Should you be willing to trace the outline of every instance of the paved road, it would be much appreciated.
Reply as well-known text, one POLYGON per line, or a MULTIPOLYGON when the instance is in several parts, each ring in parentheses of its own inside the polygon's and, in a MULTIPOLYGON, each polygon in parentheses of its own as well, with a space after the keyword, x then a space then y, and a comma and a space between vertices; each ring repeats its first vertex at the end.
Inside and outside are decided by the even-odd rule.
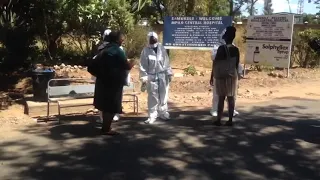
POLYGON ((212 126, 207 110, 200 111, 182 111, 175 107, 173 111, 174 120, 167 122, 160 122, 156 125, 144 125, 141 118, 125 118, 116 124, 123 134, 117 138, 100 137, 94 123, 83 121, 86 117, 66 117, 63 125, 53 126, 41 125, 28 127, 20 130, 20 135, 0 143, 0 180, 129 180, 231 180, 312 180, 320 180, 320 110, 320 101, 302 99, 286 98, 275 100, 261 104, 254 104, 238 107, 242 114, 237 119, 237 123, 233 128, 212 126))

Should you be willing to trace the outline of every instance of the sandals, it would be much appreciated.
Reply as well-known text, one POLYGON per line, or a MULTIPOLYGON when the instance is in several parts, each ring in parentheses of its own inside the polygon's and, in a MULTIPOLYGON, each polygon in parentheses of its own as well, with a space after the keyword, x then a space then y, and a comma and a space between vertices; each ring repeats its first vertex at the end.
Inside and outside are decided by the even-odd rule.
MULTIPOLYGON (((217 126, 221 126, 222 124, 220 123, 222 122, 217 120, 213 122, 213 125, 217 126)), ((223 125, 226 126, 233 126, 233 122, 232 121, 228 121, 223 125)))
POLYGON ((225 126, 233 126, 233 122, 231 121, 227 121, 225 124, 225 126))
POLYGON ((120 135, 120 133, 112 130, 110 130, 107 132, 103 130, 105 129, 101 129, 101 134, 104 135, 114 136, 115 135, 120 135))
POLYGON ((222 124, 220 123, 222 122, 217 120, 213 122, 213 125, 217 126, 221 126, 222 124))

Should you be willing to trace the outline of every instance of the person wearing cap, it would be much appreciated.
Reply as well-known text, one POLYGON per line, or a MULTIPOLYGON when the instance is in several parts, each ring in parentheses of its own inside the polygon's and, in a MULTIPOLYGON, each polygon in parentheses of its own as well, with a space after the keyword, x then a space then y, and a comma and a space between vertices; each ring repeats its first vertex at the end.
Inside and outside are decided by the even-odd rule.
MULTIPOLYGON (((103 34, 102 37, 102 41, 101 45, 99 45, 97 49, 98 49, 98 53, 102 50, 108 45, 110 40, 109 39, 109 35, 111 32, 111 30, 110 29, 106 29, 103 34)), ((91 79, 94 81, 96 81, 96 77, 92 75, 91 79)), ((96 55, 92 58, 94 59, 98 56, 96 55)))
POLYGON ((168 103, 167 105, 168 98, 169 84, 171 81, 173 73, 170 64, 169 57, 163 45, 158 42, 158 35, 154 32, 148 32, 147 37, 148 45, 144 48, 141 53, 140 66, 140 78, 143 84, 145 83, 147 88, 148 97, 147 101, 148 107, 148 118, 144 123, 150 124, 154 123, 158 117, 165 120, 170 120, 170 115, 168 112, 168 103))

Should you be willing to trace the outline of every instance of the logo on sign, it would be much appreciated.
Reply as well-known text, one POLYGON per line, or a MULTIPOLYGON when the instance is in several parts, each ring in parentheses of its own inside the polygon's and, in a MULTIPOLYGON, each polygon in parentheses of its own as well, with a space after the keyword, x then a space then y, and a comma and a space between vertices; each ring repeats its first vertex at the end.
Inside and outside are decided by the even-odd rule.
POLYGON ((278 45, 272 44, 274 45, 268 44, 263 44, 262 47, 264 49, 272 50, 276 50, 279 54, 288 54, 289 52, 289 47, 287 46, 282 45, 278 45))

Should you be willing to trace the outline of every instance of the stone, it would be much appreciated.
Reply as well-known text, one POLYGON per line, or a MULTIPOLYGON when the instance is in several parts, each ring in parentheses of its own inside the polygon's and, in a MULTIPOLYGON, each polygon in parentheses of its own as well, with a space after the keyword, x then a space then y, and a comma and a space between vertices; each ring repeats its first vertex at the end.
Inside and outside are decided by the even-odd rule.
POLYGON ((185 75, 182 73, 176 73, 175 72, 174 77, 183 77, 185 75))
POLYGON ((59 70, 60 68, 60 67, 56 65, 53 67, 55 70, 59 70))
POLYGON ((94 110, 95 109, 91 108, 87 110, 87 113, 92 112, 94 112, 94 110))

